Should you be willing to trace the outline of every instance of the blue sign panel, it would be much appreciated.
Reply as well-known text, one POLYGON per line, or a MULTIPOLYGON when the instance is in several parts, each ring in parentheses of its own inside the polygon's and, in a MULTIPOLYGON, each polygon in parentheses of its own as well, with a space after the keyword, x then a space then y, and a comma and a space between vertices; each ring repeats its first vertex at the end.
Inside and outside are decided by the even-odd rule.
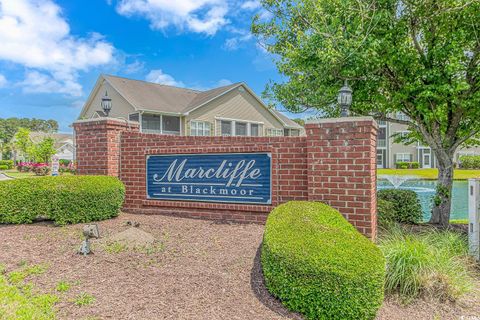
POLYGON ((147 194, 149 199, 219 202, 262 204, 271 204, 271 153, 230 153, 228 154, 186 154, 164 155, 153 155, 147 156, 147 194))

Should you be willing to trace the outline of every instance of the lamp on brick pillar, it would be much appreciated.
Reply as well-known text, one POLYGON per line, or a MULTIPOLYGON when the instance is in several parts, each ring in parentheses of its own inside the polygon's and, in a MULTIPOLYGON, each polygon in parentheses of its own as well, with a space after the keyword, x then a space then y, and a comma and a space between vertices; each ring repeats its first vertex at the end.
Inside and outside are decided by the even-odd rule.
POLYGON ((112 103, 111 100, 112 100, 108 95, 107 90, 104 97, 102 97, 101 106, 106 116, 108 117, 110 111, 112 107, 112 103))
POLYGON ((349 115, 349 110, 352 103, 352 94, 353 92, 351 88, 348 84, 348 80, 345 80, 344 85, 339 91, 339 94, 337 100, 341 108, 341 117, 348 117, 349 115))

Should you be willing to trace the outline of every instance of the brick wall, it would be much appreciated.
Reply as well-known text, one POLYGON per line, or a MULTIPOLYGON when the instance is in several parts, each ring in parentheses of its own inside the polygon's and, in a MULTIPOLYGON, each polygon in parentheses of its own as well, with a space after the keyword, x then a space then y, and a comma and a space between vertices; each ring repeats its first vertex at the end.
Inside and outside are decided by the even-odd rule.
POLYGON ((79 174, 103 174, 119 176, 126 186, 126 198, 123 209, 128 212, 151 214, 164 214, 187 217, 229 220, 248 222, 264 222, 268 214, 275 205, 291 200, 315 200, 327 203, 338 210, 365 235, 374 237, 376 232, 376 173, 375 152, 377 125, 371 118, 343 118, 339 119, 327 119, 306 124, 307 137, 194 137, 172 136, 140 133, 136 124, 114 119, 85 120, 74 122, 77 147, 77 162, 79 174), (247 205, 227 203, 152 200, 146 198, 146 156, 154 154, 205 153, 247 153, 249 152, 270 152, 272 156, 272 205, 247 205))

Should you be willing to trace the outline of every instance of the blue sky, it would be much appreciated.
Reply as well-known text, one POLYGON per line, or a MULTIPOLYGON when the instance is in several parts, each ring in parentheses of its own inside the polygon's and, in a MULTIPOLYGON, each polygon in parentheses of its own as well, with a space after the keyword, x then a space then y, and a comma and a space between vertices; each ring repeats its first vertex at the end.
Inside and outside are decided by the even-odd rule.
POLYGON ((249 31, 251 20, 254 14, 269 17, 257 1, 185 0, 91 0, 87 1, 35 0, 0 0, 0 117, 21 117, 52 118, 58 121, 62 132, 70 131, 69 125, 78 115, 99 74, 106 73, 144 80, 199 89, 206 89, 239 81, 245 81, 257 94, 261 94, 268 80, 279 78, 271 56, 262 49, 249 31))

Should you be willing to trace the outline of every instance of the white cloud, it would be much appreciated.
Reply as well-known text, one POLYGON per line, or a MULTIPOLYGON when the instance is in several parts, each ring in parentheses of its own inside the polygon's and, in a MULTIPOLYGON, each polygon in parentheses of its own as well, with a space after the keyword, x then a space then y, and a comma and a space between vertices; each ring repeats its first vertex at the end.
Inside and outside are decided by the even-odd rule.
POLYGON ((231 81, 227 79, 222 79, 218 81, 216 85, 216 87, 220 87, 225 86, 232 84, 232 81, 231 81))
POLYGON ((139 15, 148 19, 152 29, 163 30, 171 26, 173 26, 180 30, 186 29, 196 33, 203 33, 209 35, 214 35, 220 28, 229 23, 226 17, 228 10, 228 5, 226 1, 220 0, 120 0, 116 8, 118 13, 122 15, 129 16, 139 15))
POLYGON ((241 6, 242 9, 249 10, 253 10, 257 9, 261 7, 261 3, 258 1, 245 1, 241 6))
POLYGON ((166 74, 160 69, 155 69, 157 70, 152 70, 148 73, 146 77, 146 81, 167 85, 179 87, 185 87, 184 83, 180 81, 175 80, 171 75, 167 74, 166 74))
POLYGON ((0 59, 22 65, 29 69, 22 84, 29 86, 24 89, 29 92, 58 92, 80 96, 82 89, 77 80, 79 71, 85 71, 91 68, 111 63, 114 59, 114 46, 103 39, 101 35, 94 33, 85 38, 77 37, 71 34, 69 25, 63 16, 60 7, 50 0, 0 0, 0 59))
POLYGON ((60 93, 73 96, 80 96, 82 93, 82 89, 81 85, 77 83, 75 78, 70 78, 62 76, 50 76, 49 74, 41 73, 37 71, 30 71, 26 73, 25 79, 18 84, 23 87, 23 91, 27 93, 60 93))
POLYGON ((5 87, 7 83, 7 80, 4 75, 0 74, 0 88, 5 87))

